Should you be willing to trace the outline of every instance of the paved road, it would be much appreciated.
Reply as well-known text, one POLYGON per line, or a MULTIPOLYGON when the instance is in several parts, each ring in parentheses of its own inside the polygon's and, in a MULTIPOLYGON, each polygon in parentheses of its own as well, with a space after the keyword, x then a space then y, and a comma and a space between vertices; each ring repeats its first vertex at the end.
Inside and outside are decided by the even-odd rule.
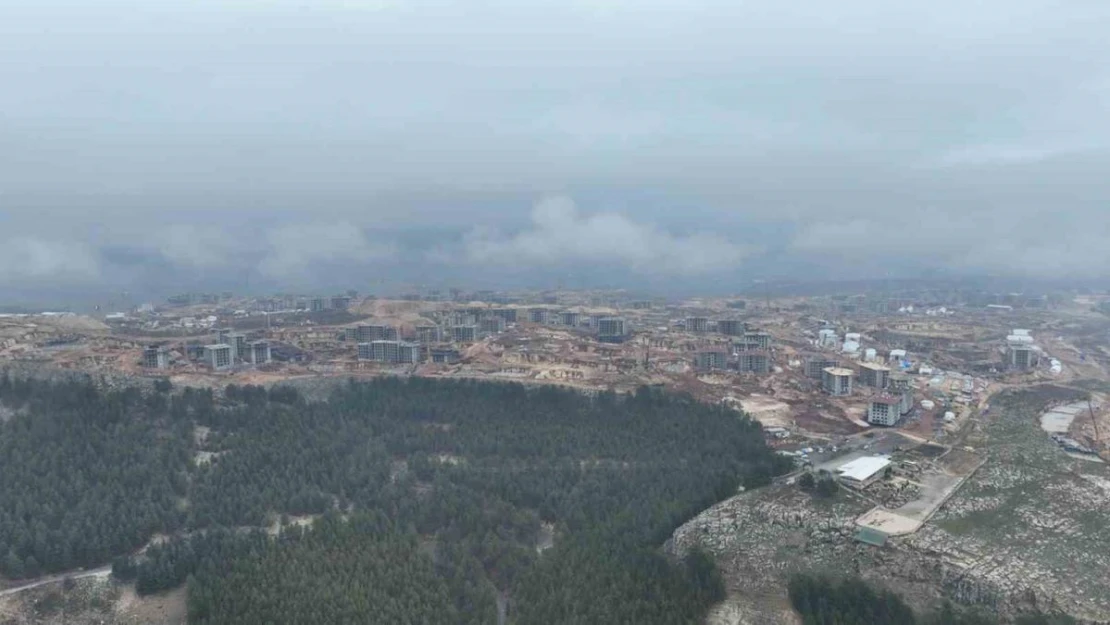
POLYGON ((35 581, 19 586, 3 590, 0 590, 0 597, 6 597, 20 592, 38 587, 63 581, 68 578, 73 579, 78 579, 99 576, 106 576, 111 574, 111 566, 105 566, 100 568, 74 573, 57 575, 49 577, 41 578, 35 581))

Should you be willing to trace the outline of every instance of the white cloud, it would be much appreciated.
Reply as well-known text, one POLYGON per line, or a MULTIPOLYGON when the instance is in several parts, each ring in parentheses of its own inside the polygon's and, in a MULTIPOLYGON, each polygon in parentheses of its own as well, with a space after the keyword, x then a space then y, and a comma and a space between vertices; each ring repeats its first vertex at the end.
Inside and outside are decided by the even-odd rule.
POLYGON ((532 211, 530 228, 511 236, 505 236, 491 229, 476 228, 464 237, 465 256, 472 262, 538 265, 578 261, 607 262, 617 263, 639 272, 663 274, 695 274, 727 269, 740 262, 754 250, 709 233, 699 233, 682 236, 671 234, 649 224, 638 223, 621 214, 611 213, 581 214, 572 200, 560 196, 540 201, 532 211))
POLYGON ((78 243, 48 240, 31 237, 0 241, 0 282, 12 284, 27 283, 38 281, 56 283, 75 283, 99 277, 99 264, 96 255, 83 245, 78 243))
POLYGON ((192 225, 175 225, 154 233, 149 239, 152 245, 170 262, 181 267, 199 269, 220 268, 230 264, 236 249, 236 241, 227 232, 216 227, 200 227, 192 225))
POLYGON ((390 242, 382 243, 371 242, 361 228, 349 222, 294 224, 271 229, 266 234, 267 249, 258 266, 259 271, 266 276, 279 279, 308 276, 311 269, 323 264, 336 263, 355 265, 391 259, 397 254, 397 247, 390 242))

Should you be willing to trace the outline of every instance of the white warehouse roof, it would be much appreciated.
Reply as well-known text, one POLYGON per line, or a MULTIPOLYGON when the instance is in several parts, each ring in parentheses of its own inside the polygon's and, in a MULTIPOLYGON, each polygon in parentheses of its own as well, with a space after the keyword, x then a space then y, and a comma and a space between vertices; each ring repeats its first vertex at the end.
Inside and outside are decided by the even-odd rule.
POLYGON ((883 455, 862 457, 842 465, 836 469, 837 473, 846 478, 862 482, 866 481, 877 473, 883 470, 891 464, 890 457, 883 455))

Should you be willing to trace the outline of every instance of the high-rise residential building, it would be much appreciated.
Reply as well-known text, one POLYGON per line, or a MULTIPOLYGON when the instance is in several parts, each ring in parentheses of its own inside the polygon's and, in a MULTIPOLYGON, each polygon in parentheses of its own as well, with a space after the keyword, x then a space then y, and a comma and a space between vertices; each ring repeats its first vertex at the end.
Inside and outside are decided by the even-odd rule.
POLYGON ((839 367, 831 367, 823 370, 822 381, 823 390, 831 395, 836 396, 847 396, 852 394, 852 379, 855 373, 850 369, 839 367))
POLYGON ((742 336, 746 331, 746 324, 742 321, 734 319, 721 319, 717 321, 717 331, 718 333, 730 336, 742 336))
POLYGON ((204 357, 205 361, 212 369, 217 370, 227 369, 232 366, 233 362, 232 357, 232 347, 227 344, 212 344, 204 347, 204 357))
POLYGON ((479 331, 484 334, 498 334, 504 332, 506 327, 506 324, 504 319, 500 317, 488 317, 480 320, 479 325, 479 331))
POLYGON ((477 341, 479 332, 477 326, 473 325, 457 325, 452 327, 451 332, 453 341, 460 343, 471 343, 477 341))
POLYGON ((738 365, 739 371, 761 374, 771 373, 771 360, 768 352, 760 350, 740 352, 738 365))
POLYGON ((227 342, 231 347, 231 356, 233 361, 242 362, 246 362, 250 357, 248 350, 248 343, 247 338, 244 334, 238 333, 233 333, 228 335, 227 342))
POLYGON ((309 307, 310 312, 324 312, 327 308, 328 300, 321 298, 314 298, 310 300, 309 307))
POLYGON ((744 338, 746 342, 757 344, 759 349, 766 350, 771 348, 773 340, 771 335, 767 332, 753 331, 744 332, 744 338))
POLYGON ((627 337, 627 330, 625 318, 617 317, 603 317, 597 320, 598 340, 602 342, 612 342, 616 343, 623 342, 627 337))
POLYGON ((577 312, 565 311, 559 315, 561 325, 574 328, 579 327, 581 322, 581 314, 577 312))
POLYGON ((399 362, 400 346, 399 341, 381 340, 370 342, 370 360, 379 362, 394 363, 399 362))
POLYGON ((860 363, 860 371, 859 375, 860 383, 864 385, 879 389, 885 389, 889 383, 890 370, 887 366, 875 363, 868 362, 860 363))
POLYGON ((255 341, 249 344, 248 349, 249 356, 251 364, 260 365, 270 363, 272 359, 271 354, 271 348, 269 342, 265 341, 255 341))
POLYGON ((156 346, 151 346, 144 349, 143 358, 144 367, 155 369, 165 369, 169 367, 169 356, 168 352, 164 347, 156 346))
POLYGON ((517 319, 517 309, 513 308, 499 308, 489 311, 493 316, 501 318, 507 323, 516 323, 517 319))
POLYGON ((422 347, 419 343, 405 342, 399 342, 398 357, 397 362, 407 364, 416 364, 423 361, 423 352, 422 347))
POLYGON ((688 317, 685 322, 687 331, 695 333, 706 333, 709 329, 709 319, 705 317, 688 317))
POLYGON ((811 354, 805 358, 804 365, 804 372, 806 377, 817 380, 822 380, 824 369, 828 368, 839 367, 838 361, 820 354, 811 354))
POLYGON ((546 308, 531 308, 529 311, 529 318, 532 323, 546 324, 549 323, 550 311, 546 308))
POLYGON ((397 340, 398 336, 397 329, 393 326, 381 324, 367 324, 357 326, 357 340, 361 342, 368 342, 378 340, 397 340))
POLYGON ((869 404, 867 416, 869 423, 878 425, 891 426, 895 425, 898 421, 900 417, 900 399, 892 396, 884 395, 878 397, 872 398, 869 404))
POLYGON ((899 399, 899 414, 904 415, 908 414, 912 411, 914 403, 912 380, 907 374, 900 372, 892 372, 888 384, 888 389, 890 394, 899 399))
POLYGON ((694 362, 694 367, 700 371, 707 371, 721 369, 726 369, 728 364, 728 353, 723 349, 704 349, 695 353, 694 362))
POLYGON ((421 343, 436 343, 441 341, 441 332, 439 326, 433 325, 423 325, 415 327, 416 340, 421 343))
POLYGON ((1010 344, 1007 349, 1007 358, 1009 367, 1018 370, 1027 370, 1036 367, 1039 362, 1039 355, 1031 344, 1010 344))

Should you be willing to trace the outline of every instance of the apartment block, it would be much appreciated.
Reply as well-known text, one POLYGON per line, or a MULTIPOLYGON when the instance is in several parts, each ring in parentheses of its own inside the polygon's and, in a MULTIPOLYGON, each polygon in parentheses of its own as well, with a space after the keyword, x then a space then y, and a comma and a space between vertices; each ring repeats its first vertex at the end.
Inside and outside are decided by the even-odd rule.
POLYGON ((839 367, 831 367, 823 370, 822 375, 822 385, 824 390, 831 395, 836 396, 847 396, 852 394, 852 380, 854 376, 854 372, 850 369, 839 367))
POLYGON ((707 317, 688 317, 685 322, 686 329, 688 332, 699 333, 705 333, 709 331, 709 320, 707 317))
POLYGON ((868 410, 868 422, 872 424, 887 426, 892 426, 896 424, 900 417, 900 407, 901 399, 892 396, 885 395, 871 399, 868 410))
POLYGON ((913 388, 911 379, 907 374, 899 372, 895 372, 891 374, 888 384, 888 390, 891 395, 899 398, 899 415, 908 415, 913 409, 914 403, 913 388))
POLYGON ((478 325, 479 331, 484 334, 498 334, 504 332, 506 327, 506 323, 504 319, 500 317, 490 317, 481 319, 478 325))
POLYGON ((169 352, 163 347, 152 346, 144 349, 143 358, 143 363, 144 367, 154 369, 165 369, 169 367, 169 352))
POLYGON ((1027 370, 1036 367, 1039 362, 1039 356, 1033 346, 1028 344, 1010 344, 1007 349, 1007 363, 1010 368, 1018 370, 1027 370))
POLYGON ((559 317, 561 325, 576 328, 580 326, 581 322, 581 314, 577 312, 562 312, 559 317))
POLYGON ((603 342, 621 343, 627 338, 627 327, 625 319, 620 317, 604 317, 597 320, 598 340, 603 342))
POLYGON ((739 371, 761 374, 771 373, 771 360, 769 352, 756 350, 757 351, 746 351, 739 354, 739 371))
POLYGON ((746 325, 743 321, 732 319, 721 319, 717 321, 717 331, 718 333, 730 336, 742 336, 747 330, 746 325))
POLYGON ((696 352, 694 359, 694 368, 700 371, 707 371, 719 369, 726 369, 728 364, 728 353, 722 349, 709 349, 696 352))
POLYGON ((549 323, 550 315, 551 314, 549 310, 545 308, 531 308, 529 311, 529 318, 532 323, 545 324, 549 323))
POLYGON ((817 380, 822 380, 824 369, 838 367, 840 363, 836 360, 823 355, 811 355, 804 360, 804 373, 806 377, 817 380))
POLYGON ((862 385, 868 386, 879 389, 885 389, 889 383, 890 370, 887 366, 875 363, 864 362, 860 364, 859 380, 862 385))
POLYGON ((754 343, 758 345, 758 349, 765 350, 770 349, 772 345, 773 339, 769 333, 756 331, 749 331, 744 334, 745 341, 749 343, 754 343))
POLYGON ((397 328, 388 325, 380 324, 357 325, 357 340, 360 342, 369 342, 377 340, 398 340, 398 333, 397 328))
POLYGON ((249 360, 252 364, 259 365, 270 363, 272 359, 270 343, 266 341, 255 341, 250 343, 248 348, 249 360))
POLYGON ((451 332, 453 342, 466 343, 475 342, 478 338, 478 328, 474 325, 457 325, 452 327, 451 332))
POLYGON ((232 354, 232 349, 231 345, 225 344, 212 344, 204 347, 204 360, 213 370, 220 370, 229 368, 233 365, 232 354))

